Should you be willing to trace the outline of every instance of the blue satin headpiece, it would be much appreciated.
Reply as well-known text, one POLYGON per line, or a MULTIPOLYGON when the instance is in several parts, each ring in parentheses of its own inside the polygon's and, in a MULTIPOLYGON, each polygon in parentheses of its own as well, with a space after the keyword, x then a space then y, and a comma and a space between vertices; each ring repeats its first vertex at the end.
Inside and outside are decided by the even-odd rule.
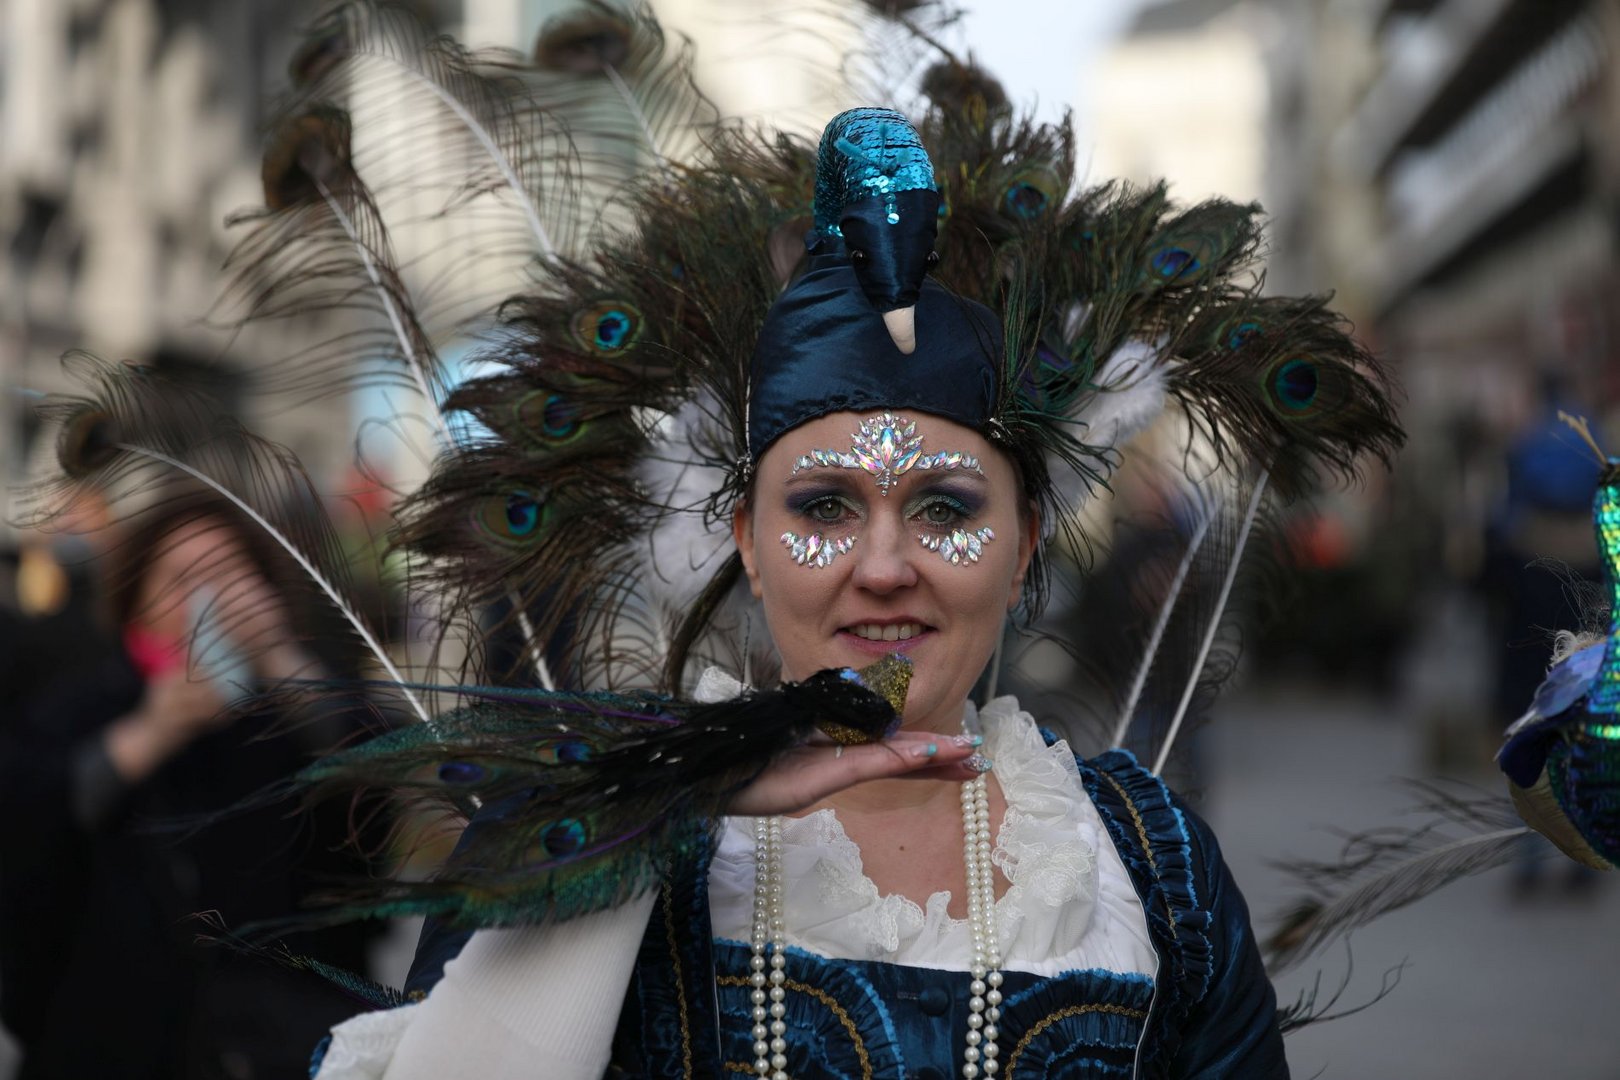
POLYGON ((932 265, 940 201, 931 164, 913 126, 897 112, 870 108, 847 111, 830 122, 819 145, 814 227, 806 239, 811 256, 808 272, 783 292, 766 317, 751 361, 748 436, 749 459, 756 460, 781 434, 813 418, 843 410, 915 409, 980 429, 993 417, 1002 339, 999 321, 987 307, 958 297, 926 277, 932 265), (884 321, 884 313, 910 308, 914 313, 916 345, 913 353, 902 352, 884 321))

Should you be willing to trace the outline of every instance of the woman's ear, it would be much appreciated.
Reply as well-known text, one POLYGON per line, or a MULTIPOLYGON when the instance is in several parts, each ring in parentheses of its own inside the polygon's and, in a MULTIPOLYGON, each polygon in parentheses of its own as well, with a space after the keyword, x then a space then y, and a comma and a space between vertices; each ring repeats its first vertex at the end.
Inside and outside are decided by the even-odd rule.
POLYGON ((1028 504, 1027 513, 1020 515, 1020 526, 1018 536, 1019 554, 1017 566, 1011 584, 1007 608, 1011 612, 1023 598, 1023 585, 1041 535, 1041 516, 1038 504, 1032 500, 1028 504))
POLYGON ((751 593, 757 599, 761 597, 761 591, 754 554, 754 523, 749 501, 745 498, 738 501, 733 510, 733 533, 734 543, 741 559, 751 593))

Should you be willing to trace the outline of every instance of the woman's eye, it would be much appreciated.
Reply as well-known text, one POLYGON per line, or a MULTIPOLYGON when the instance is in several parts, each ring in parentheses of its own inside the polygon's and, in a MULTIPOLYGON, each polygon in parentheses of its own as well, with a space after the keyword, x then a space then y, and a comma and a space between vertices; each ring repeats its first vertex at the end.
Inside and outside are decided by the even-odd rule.
POLYGON ((808 517, 817 522, 827 524, 839 521, 844 513, 844 507, 837 499, 825 498, 811 503, 805 508, 805 512, 808 517))
POLYGON ((965 507, 958 504, 953 500, 937 499, 924 505, 918 514, 924 524, 932 526, 948 526, 955 525, 968 515, 965 507))

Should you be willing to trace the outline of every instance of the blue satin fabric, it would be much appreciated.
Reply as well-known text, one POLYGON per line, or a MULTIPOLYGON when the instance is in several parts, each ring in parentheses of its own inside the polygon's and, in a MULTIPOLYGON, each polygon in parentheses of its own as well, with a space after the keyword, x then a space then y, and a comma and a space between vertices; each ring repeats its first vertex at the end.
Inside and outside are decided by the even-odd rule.
MULTIPOLYGON (((916 305, 917 349, 907 356, 895 346, 880 315, 867 298, 848 259, 836 251, 811 258, 810 268, 773 306, 764 323, 751 364, 748 445, 754 461, 783 433, 814 418, 838 411, 914 410, 941 416, 979 431, 994 413, 1001 344, 1000 324, 987 307, 955 296, 929 278, 922 283, 916 305)), ((838 241, 826 241, 824 248, 838 249, 838 241)))
MULTIPOLYGON (((868 962, 833 961, 793 950, 786 965, 789 1075, 857 1080, 866 1076, 947 1080, 959 1074, 968 1004, 968 977, 963 973, 868 962)), ((1128 1078, 1152 994, 1152 980, 1144 976, 1077 970, 1050 979, 1008 972, 1003 987, 1005 999, 999 1041, 1003 1074, 1024 1077, 1128 1078)), ((748 970, 749 951, 743 943, 721 942, 713 950, 717 970, 734 974, 720 976, 721 1054, 727 1071, 753 1067, 751 1000, 740 974, 748 970)))
MULTIPOLYGON (((1211 831, 1127 753, 1116 751, 1080 763, 1081 774, 1144 904, 1159 965, 1157 979, 1100 971, 1074 971, 1048 979, 1008 972, 1001 1039, 1003 1076, 1009 1080, 1129 1077, 1141 1042, 1140 1077, 1164 1080, 1286 1080, 1287 1073, 1271 985, 1260 963, 1244 901, 1229 876, 1211 831)), ((707 856, 686 872, 670 876, 651 919, 621 1017, 610 1076, 630 1078, 713 1077, 745 1074, 753 1062, 745 946, 713 939, 707 904, 707 856)), ((800 1080, 824 1077, 922 1078, 959 1076, 966 1009, 964 974, 878 963, 830 960, 794 950, 788 958, 790 1075, 800 1080)))
POLYGON ((942 201, 936 191, 910 191, 889 199, 867 199, 847 207, 841 222, 841 240, 825 241, 823 246, 841 243, 864 295, 873 308, 881 313, 916 304, 935 249, 937 215, 942 201), (897 223, 887 219, 899 216, 897 223))

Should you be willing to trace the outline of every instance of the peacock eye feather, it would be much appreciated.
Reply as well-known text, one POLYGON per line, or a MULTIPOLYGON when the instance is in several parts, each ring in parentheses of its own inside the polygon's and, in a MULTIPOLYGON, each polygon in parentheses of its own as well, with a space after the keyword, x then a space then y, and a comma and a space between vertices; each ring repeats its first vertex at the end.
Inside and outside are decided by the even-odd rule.
POLYGON ((555 751, 557 760, 561 763, 570 764, 584 763, 591 758, 591 749, 589 745, 581 742, 567 742, 557 746, 555 751))
POLYGON ((1151 265, 1155 274, 1167 281, 1173 280, 1185 274, 1195 273, 1202 265, 1199 259, 1191 252, 1179 247, 1162 248, 1151 256, 1151 265))
POLYGON ((1058 172, 1049 166, 1036 165, 1020 169, 1002 189, 999 205, 1001 214, 1016 221, 1031 221, 1058 206, 1065 186, 1058 172))
POLYGON ((579 820, 570 818, 543 827, 540 831, 540 845, 551 859, 565 859, 576 855, 584 848, 586 840, 586 831, 584 826, 579 820))
POLYGON ((118 456, 116 422, 110 411, 94 407, 85 407, 76 411, 63 426, 58 438, 57 453, 59 463, 66 474, 77 479, 87 477, 115 461, 118 456))
MULTIPOLYGON (((1078 384, 1076 369, 1078 361, 1059 348, 1043 343, 1038 345, 1032 362, 1027 365, 1020 379, 1020 392, 1024 400, 1044 408, 1075 389, 1078 384)), ((1079 376, 1088 377, 1090 373, 1082 370, 1079 376)))
POLYGON ((570 442, 585 430, 578 404, 560 394, 546 391, 535 391, 521 399, 514 408, 523 430, 549 444, 570 442))
POLYGON ((541 532, 548 519, 547 506, 525 491, 518 491, 503 495, 489 496, 479 500, 474 515, 474 522, 481 531, 495 539, 507 543, 524 543, 541 532))
POLYGON ((1262 327, 1256 322, 1247 320, 1228 327, 1223 334, 1226 348, 1234 352, 1262 332, 1262 327))
POLYGON ((1275 366, 1267 382, 1267 399, 1272 402, 1286 415, 1299 416, 1310 410, 1317 400, 1319 385, 1317 365, 1311 360, 1303 358, 1290 358, 1275 366))
POLYGON ((1003 196, 1002 205, 1005 212, 1014 219, 1029 220, 1039 216, 1046 208, 1050 201, 1050 196, 1035 184, 1027 180, 1018 180, 1009 185, 1003 196))
POLYGON ((573 332, 578 342, 590 353, 604 356, 621 352, 633 345, 640 335, 643 325, 641 313, 632 305, 618 301, 602 301, 591 305, 575 315, 572 324, 573 332))
POLYGON ((1199 283, 1240 262, 1254 247, 1256 240, 1251 208, 1214 203, 1195 207, 1177 215, 1160 228, 1149 244, 1148 264, 1143 273, 1144 283, 1156 286, 1184 286, 1199 283))
POLYGON ((437 771, 438 779, 447 784, 460 786, 474 784, 483 780, 488 774, 484 767, 470 762, 453 761, 441 764, 437 771))

